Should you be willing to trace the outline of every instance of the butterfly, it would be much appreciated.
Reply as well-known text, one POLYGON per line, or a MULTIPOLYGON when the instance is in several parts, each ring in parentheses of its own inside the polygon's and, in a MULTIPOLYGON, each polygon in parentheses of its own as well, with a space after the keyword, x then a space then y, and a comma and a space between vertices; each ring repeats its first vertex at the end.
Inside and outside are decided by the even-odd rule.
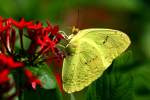
POLYGON ((62 72, 62 77, 63 87, 64 91, 68 93, 72 93, 78 91, 80 91, 91 84, 91 83, 97 79, 102 76, 103 72, 110 66, 113 60, 126 50, 129 46, 131 42, 129 37, 124 33, 120 31, 111 29, 96 28, 92 28, 90 29, 85 29, 78 31, 79 32, 75 35, 72 35, 68 44, 66 45, 65 50, 67 52, 67 56, 64 58, 62 72))

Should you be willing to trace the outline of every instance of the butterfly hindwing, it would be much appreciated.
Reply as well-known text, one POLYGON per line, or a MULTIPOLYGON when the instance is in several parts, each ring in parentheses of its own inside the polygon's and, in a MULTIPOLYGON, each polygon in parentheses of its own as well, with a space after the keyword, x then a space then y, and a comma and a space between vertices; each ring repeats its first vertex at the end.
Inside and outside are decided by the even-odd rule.
POLYGON ((96 79, 100 76, 105 69, 105 68, 101 59, 100 54, 98 55, 96 54, 100 52, 93 46, 87 42, 85 41, 86 42, 82 41, 77 48, 78 48, 74 54, 70 57, 66 57, 65 61, 64 59, 64 64, 65 68, 63 68, 63 84, 64 90, 68 92, 69 93, 77 91, 79 91, 96 79), (67 63, 70 61, 72 63, 67 63), (87 47, 88 45, 88 49, 87 47), (100 65, 102 66, 99 66, 100 65))

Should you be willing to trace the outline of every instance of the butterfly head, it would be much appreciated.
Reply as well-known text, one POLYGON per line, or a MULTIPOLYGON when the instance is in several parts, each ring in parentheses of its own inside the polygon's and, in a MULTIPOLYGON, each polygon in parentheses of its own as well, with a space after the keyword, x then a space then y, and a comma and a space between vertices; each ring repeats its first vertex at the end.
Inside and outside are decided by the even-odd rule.
POLYGON ((70 56, 74 54, 75 54, 77 48, 77 44, 76 43, 72 44, 72 42, 70 45, 70 43, 66 46, 65 50, 66 54, 66 56, 70 56))
POLYGON ((72 30, 72 34, 67 38, 70 40, 79 32, 79 29, 74 26, 73 26, 72 30))
POLYGON ((74 25, 72 29, 72 34, 76 35, 79 31, 79 28, 76 28, 74 25))

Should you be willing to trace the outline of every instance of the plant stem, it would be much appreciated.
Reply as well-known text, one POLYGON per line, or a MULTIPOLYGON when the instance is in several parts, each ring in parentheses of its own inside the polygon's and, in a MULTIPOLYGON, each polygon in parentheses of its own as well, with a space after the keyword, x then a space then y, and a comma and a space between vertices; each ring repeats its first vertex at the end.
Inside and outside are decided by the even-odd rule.
POLYGON ((23 41, 23 29, 19 29, 20 41, 21 45, 20 43, 22 52, 22 54, 24 50, 23 41))
POLYGON ((23 78, 22 74, 22 70, 18 70, 18 84, 19 96, 19 100, 24 100, 24 95, 23 82, 22 78, 23 78))
POLYGON ((32 61, 33 62, 42 54, 45 49, 44 47, 42 50, 38 52, 37 56, 34 57, 32 61))

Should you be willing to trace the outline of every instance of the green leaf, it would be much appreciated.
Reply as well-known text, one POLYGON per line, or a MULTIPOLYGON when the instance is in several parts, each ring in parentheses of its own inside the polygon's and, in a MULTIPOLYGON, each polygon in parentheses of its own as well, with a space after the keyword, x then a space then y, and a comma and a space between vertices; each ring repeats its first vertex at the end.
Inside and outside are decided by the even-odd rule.
MULTIPOLYGON (((23 46, 25 50, 27 50, 30 44, 31 40, 24 35, 23 36, 23 46)), ((17 38, 16 41, 15 46, 15 50, 16 48, 21 49, 20 38, 17 38)), ((16 35, 16 37, 19 37, 19 32, 17 32, 16 35)), ((24 29, 23 32, 24 34, 28 32, 25 31, 28 31, 24 29)), ((15 28, 16 30, 18 29, 16 28, 15 28)))
POLYGON ((51 70, 48 66, 47 64, 39 64, 41 65, 33 66, 28 67, 29 70, 35 75, 36 75, 41 82, 42 83, 42 87, 45 89, 52 89, 56 88, 57 85, 56 82, 55 78, 51 71, 51 70))
POLYGON ((150 84, 150 79, 149 75, 150 71, 149 69, 150 65, 149 61, 148 63, 146 63, 142 65, 133 71, 132 73, 134 77, 134 100, 149 100, 150 96, 150 86, 149 82, 150 84))
POLYGON ((132 58, 131 52, 126 52, 126 53, 117 58, 113 63, 103 74, 99 79, 94 82, 88 87, 87 94, 87 100, 133 100, 133 93, 134 95, 133 86, 133 78, 132 74, 128 71, 120 71, 120 70, 123 66, 124 70, 128 65, 127 60, 128 62, 129 58, 132 58))
POLYGON ((117 57, 113 63, 113 66, 115 66, 115 70, 119 70, 119 71, 123 72, 130 71, 128 70, 132 69, 130 65, 132 65, 134 61, 133 62, 134 58, 133 60, 133 55, 131 50, 129 50, 125 52, 118 57, 117 57))
POLYGON ((37 87, 36 91, 32 89, 25 89, 24 94, 24 100, 62 100, 62 96, 60 96, 61 93, 57 91, 59 91, 56 87, 56 89, 47 90, 42 88, 37 87))
POLYGON ((93 84, 88 87, 87 95, 87 97, 88 95, 87 100, 97 100, 97 96, 96 93, 97 95, 96 90, 96 81, 93 83, 91 83, 93 84))
POLYGON ((34 100, 32 99, 39 100, 43 100, 41 99, 48 100, 62 100, 62 95, 56 83, 56 81, 53 74, 51 70, 47 64, 44 63, 36 66, 28 66, 28 69, 31 70, 32 73, 38 77, 39 80, 40 78, 43 88, 37 87, 36 90, 34 90, 30 88, 26 88, 24 92, 24 100, 34 100))

